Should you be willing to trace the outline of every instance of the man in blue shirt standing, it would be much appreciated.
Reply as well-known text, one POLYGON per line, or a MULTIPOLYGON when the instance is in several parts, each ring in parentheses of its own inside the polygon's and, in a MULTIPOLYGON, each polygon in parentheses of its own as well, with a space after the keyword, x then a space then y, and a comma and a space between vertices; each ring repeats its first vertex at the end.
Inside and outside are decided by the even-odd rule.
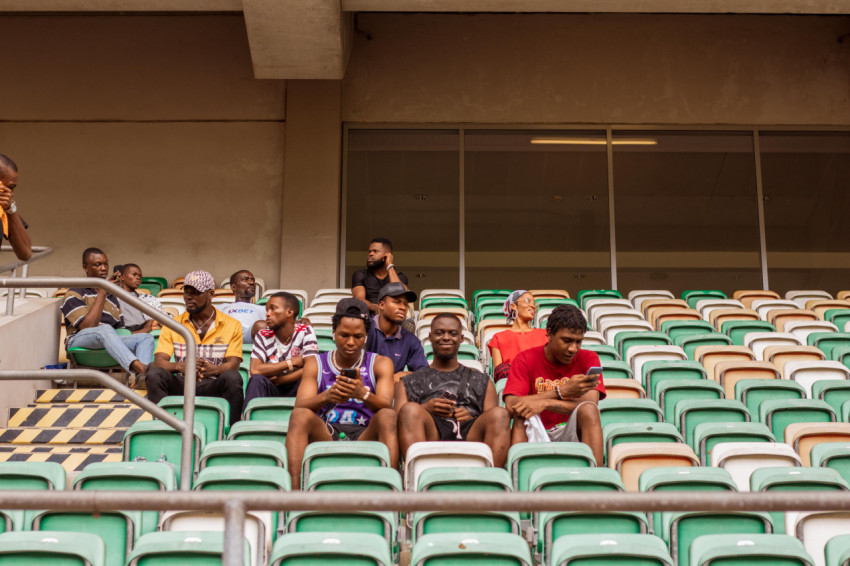
POLYGON ((403 377, 409 373, 429 366, 422 345, 415 335, 402 328, 402 324, 407 317, 409 304, 417 300, 417 295, 398 282, 391 282, 380 289, 378 299, 378 313, 373 318, 366 345, 366 350, 390 358, 394 365, 394 377, 396 384, 403 377))

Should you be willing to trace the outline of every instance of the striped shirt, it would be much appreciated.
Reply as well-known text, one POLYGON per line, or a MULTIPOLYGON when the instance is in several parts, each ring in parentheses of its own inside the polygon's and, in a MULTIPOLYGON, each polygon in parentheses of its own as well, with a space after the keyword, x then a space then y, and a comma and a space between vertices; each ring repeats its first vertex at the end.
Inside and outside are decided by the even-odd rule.
MULTIPOLYGON (((190 320, 190 315, 188 311, 181 314, 176 320, 190 331, 195 339, 197 359, 204 359, 214 365, 222 365, 227 357, 242 357, 242 328, 239 322, 216 309, 214 322, 201 340, 195 328, 190 320)), ((165 326, 161 332, 155 355, 162 353, 174 357, 177 362, 185 361, 187 349, 184 339, 180 335, 165 326)))
MULTIPOLYGON (((89 312, 97 297, 97 288, 72 288, 67 291, 60 309, 65 321, 66 330, 69 337, 79 330, 79 325, 89 312)), ((104 324, 116 328, 124 327, 124 323, 120 304, 117 298, 111 294, 107 294, 99 324, 104 324)))
POLYGON ((277 337, 274 331, 270 329, 262 329, 256 335, 251 356, 263 363, 277 363, 291 359, 298 356, 305 357, 319 354, 316 336, 311 326, 302 324, 296 324, 293 335, 288 343, 284 345, 277 337))

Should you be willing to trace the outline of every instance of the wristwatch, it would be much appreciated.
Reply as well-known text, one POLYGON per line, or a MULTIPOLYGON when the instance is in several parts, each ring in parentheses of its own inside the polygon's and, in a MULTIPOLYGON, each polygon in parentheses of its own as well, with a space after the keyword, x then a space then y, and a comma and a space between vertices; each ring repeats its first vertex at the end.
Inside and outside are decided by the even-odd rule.
POLYGON ((8 214, 16 214, 17 212, 17 207, 15 201, 12 201, 10 208, 7 211, 8 214))

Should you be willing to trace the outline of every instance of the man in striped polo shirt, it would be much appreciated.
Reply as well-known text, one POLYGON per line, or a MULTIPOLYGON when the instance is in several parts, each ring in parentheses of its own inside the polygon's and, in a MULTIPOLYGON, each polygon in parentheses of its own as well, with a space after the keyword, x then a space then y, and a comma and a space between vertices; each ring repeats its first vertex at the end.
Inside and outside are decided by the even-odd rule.
MULTIPOLYGON (((238 321, 217 310, 212 304, 215 288, 213 277, 207 271, 193 271, 184 278, 183 295, 187 310, 175 320, 192 332, 195 342, 197 360, 196 365, 197 395, 223 398, 229 403, 231 424, 239 420, 243 402, 243 380, 238 370, 242 357, 242 327, 238 321)), ((187 345, 180 335, 168 328, 163 328, 154 357, 154 361, 147 373, 147 398, 156 404, 167 395, 183 395, 187 345), (170 361, 173 354, 175 361, 170 361)))
MULTIPOLYGON (((67 333, 66 348, 77 347, 106 350, 122 368, 135 374, 134 381, 144 374, 153 357, 154 339, 149 333, 136 333, 126 336, 118 336, 116 329, 125 327, 118 298, 101 288, 73 288, 68 290, 60 309, 64 317, 67 333)), ((109 273, 109 263, 106 254, 98 248, 88 248, 83 253, 83 266, 87 277, 106 279, 109 273)))

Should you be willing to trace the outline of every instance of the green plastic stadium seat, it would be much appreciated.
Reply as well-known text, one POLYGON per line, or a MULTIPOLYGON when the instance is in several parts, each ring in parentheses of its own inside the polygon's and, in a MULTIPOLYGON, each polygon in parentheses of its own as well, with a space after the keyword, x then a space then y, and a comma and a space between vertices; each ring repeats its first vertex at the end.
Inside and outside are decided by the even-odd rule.
POLYGON ((603 431, 605 454, 609 453, 612 447, 618 444, 629 442, 663 442, 682 443, 684 440, 678 429, 672 424, 663 422, 645 423, 618 422, 605 425, 603 431))
POLYGON ((389 450, 383 443, 371 441, 345 442, 329 442, 310 443, 305 450, 302 463, 302 488, 308 485, 309 476, 312 471, 325 467, 389 467, 389 450))
POLYGON ((697 449, 694 432, 696 426, 701 423, 737 423, 750 421, 750 413, 743 404, 736 400, 724 399, 717 400, 683 400, 678 402, 675 407, 675 420, 684 436, 686 441, 692 448, 697 449))
POLYGON ((700 458, 701 463, 706 466, 710 465, 712 449, 716 444, 724 442, 775 442, 775 437, 764 424, 753 422, 723 422, 719 423, 713 422, 705 422, 697 425, 694 430, 694 440, 695 450, 700 458))
MULTIPOLYGON (((801 385, 792 380, 778 379, 743 379, 735 383, 735 393, 738 400, 745 404, 752 415, 759 415, 759 409, 762 402, 766 400, 801 399, 806 399, 806 391, 801 385)), ((821 383, 835 383, 830 381, 825 381, 821 383)))
POLYGON ((511 477, 504 469, 492 467, 486 468, 454 467, 424 469, 419 476, 417 491, 469 491, 508 492, 512 490, 511 477))
POLYGON ((759 420, 768 427, 777 439, 784 439, 784 432, 787 425, 792 423, 819 422, 836 422, 836 414, 830 405, 823 401, 812 399, 782 399, 778 400, 765 400, 760 405, 759 420))
POLYGON ((657 385, 655 394, 657 402, 663 411, 665 422, 677 424, 675 408, 680 401, 691 400, 720 400, 724 398, 723 388, 717 383, 711 380, 702 380, 686 379, 684 380, 666 380, 657 385))
POLYGON ((836 471, 846 482, 850 483, 850 443, 840 442, 834 443, 822 443, 814 446, 811 451, 811 467, 825 467, 836 471))
POLYGON ((674 344, 681 347, 685 352, 687 356, 690 360, 695 360, 695 350, 701 346, 717 346, 732 345, 732 339, 726 335, 715 332, 696 335, 684 336, 679 336, 674 340, 674 344))
POLYGON ((745 335, 751 332, 776 332, 775 327, 766 321, 742 320, 731 320, 721 324, 721 332, 729 336, 732 340, 733 345, 744 346, 743 340, 745 335))
POLYGON ((206 445, 202 451, 199 465, 200 469, 211 466, 232 465, 267 466, 286 468, 286 453, 285 448, 280 442, 264 440, 226 440, 212 442, 206 445))
POLYGON ((674 343, 676 339, 684 336, 699 335, 708 333, 710 334, 716 332, 715 328, 707 321, 703 320, 669 320, 661 323, 660 330, 666 333, 674 343))
POLYGON ((644 345, 673 345, 670 339, 664 332, 648 331, 627 331, 618 333, 615 338, 617 351, 622 359, 626 359, 626 353, 630 347, 644 345))
POLYGON ((421 299, 419 306, 420 309, 431 307, 460 307, 469 310, 467 301, 463 297, 450 296, 432 296, 421 299))
POLYGON ((808 345, 815 346, 825 353, 827 359, 833 360, 833 349, 841 347, 850 346, 850 333, 840 332, 814 332, 807 335, 806 340, 808 345))
POLYGON ((312 471, 305 486, 305 491, 389 491, 398 492, 403 490, 401 475, 397 470, 387 467, 364 467, 352 466, 350 467, 325 467, 316 469, 312 471))
POLYGON ((689 550, 694 540, 700 536, 716 534, 770 534, 772 530, 771 518, 768 514, 755 512, 662 512, 660 526, 656 525, 655 534, 660 533, 669 546, 673 557, 678 566, 692 566, 689 559, 689 550))
POLYGON ((538 310, 542 308, 551 307, 556 307, 562 305, 571 305, 580 308, 578 303, 575 299, 559 298, 548 297, 544 298, 535 299, 535 303, 538 310))
POLYGON ((751 566, 755 564, 768 564, 772 566, 810 566, 815 563, 805 551, 802 542, 791 536, 776 534, 717 534, 697 537, 690 548, 690 564, 696 565, 729 566, 751 566))
POLYGON ((249 421, 240 421, 234 424, 228 434, 227 440, 262 440, 275 441, 285 445, 286 434, 288 429, 288 423, 284 423, 279 421, 268 421, 253 420, 249 421))
POLYGON ((137 531, 141 518, 141 513, 137 511, 123 512, 100 512, 96 515, 84 512, 45 511, 36 513, 32 523, 32 531, 61 532, 71 532, 79 534, 89 534, 98 536, 105 546, 105 564, 121 564, 126 561, 128 552, 137 537, 137 531))
POLYGON ((535 470, 529 478, 529 491, 560 491, 601 492, 621 491, 625 490, 619 474, 612 468, 562 467, 560 468, 543 468, 535 470))
POLYGON ((831 359, 837 361, 838 361, 850 369, 850 345, 846 346, 837 346, 832 349, 831 354, 831 359))
POLYGON ((304 511, 289 513, 287 529, 287 534, 278 538, 273 548, 271 564, 291 565, 356 564, 375 564, 374 560, 356 556, 360 551, 359 545, 354 545, 353 541, 368 542, 371 549, 387 556, 379 564, 391 565, 396 546, 396 514, 391 512, 357 512, 304 511), (300 547, 295 555, 283 559, 281 553, 291 545, 299 547, 297 536, 307 541, 322 541, 329 537, 338 541, 324 546, 300 547), (355 555, 336 554, 356 550, 355 555), (276 555, 282 559, 276 560, 276 555))
POLYGON ((850 534, 833 536, 827 543, 825 547, 825 552, 826 564, 829 566, 848 566, 850 563, 850 534))
POLYGON ((72 566, 107 566, 104 542, 97 536, 86 533, 46 531, 10 532, 0 534, 0 566, 72 566))
POLYGON ((429 511, 427 512, 417 512, 412 515, 412 542, 425 535, 464 532, 487 533, 498 533, 519 535, 521 531, 519 514, 515 512, 451 512, 429 511))
POLYGON ((412 549, 410 566, 457 566, 473 564, 486 564, 492 566, 532 566, 529 548, 525 540, 519 535, 496 533, 478 533, 456 532, 449 533, 424 535, 418 538, 412 549))
MULTIPOLYGON (((127 566, 142 566, 146 564, 160 566, 220 566, 222 562, 223 545, 223 533, 212 531, 174 531, 172 532, 159 532, 147 534, 140 538, 133 549, 127 562, 127 566)), ((248 565, 251 560, 248 542, 244 539, 243 564, 248 565)))
POLYGON ((295 397, 279 397, 277 398, 256 398, 251 400, 248 404, 244 413, 243 418, 247 420, 274 421, 287 423, 295 405, 295 397))
POLYGON ((567 565, 574 566, 632 565, 639 566, 673 566, 673 561, 663 541, 655 536, 643 534, 602 534, 588 535, 583 534, 561 536, 556 539, 552 548, 550 565, 555 566, 567 565))
POLYGON ((507 462, 507 468, 511 474, 514 491, 529 491, 530 477, 533 472, 540 469, 554 468, 558 469, 570 467, 595 467, 594 457, 588 446, 582 443, 562 443, 524 443, 513 445, 509 450, 507 462))
MULTIPOLYGON (((123 446, 123 458, 124 462, 135 461, 165 461, 174 465, 178 484, 180 479, 181 445, 181 434, 163 422, 157 421, 138 421, 132 425, 124 435, 123 446)), ((193 463, 192 469, 197 470, 199 456, 205 444, 205 429, 202 424, 195 423, 194 430, 193 463)))
POLYGON ((827 309, 823 314, 825 320, 834 324, 840 329, 844 328, 847 322, 850 322, 850 309, 840 309, 827 309))
POLYGON ((603 289, 601 290, 580 290, 577 294, 576 299, 580 304, 582 309, 584 309, 587 302, 592 299, 621 299, 622 295, 618 290, 603 289))
POLYGON ((642 367, 642 379, 649 397, 655 399, 658 384, 667 380, 698 380, 707 378, 707 374, 705 369, 699 362, 679 360, 655 360, 644 363, 642 367))
POLYGON ((639 535, 649 533, 649 528, 645 514, 634 512, 611 512, 605 513, 583 512, 540 512, 536 522, 539 527, 537 535, 537 552, 542 558, 542 564, 547 565, 552 563, 552 550, 554 543, 562 537, 576 535, 582 536, 603 534, 610 535, 619 535, 624 534, 639 535))
MULTIPOLYGON (((801 492, 806 491, 848 491, 850 487, 837 471, 823 467, 795 467, 791 468, 766 468, 756 469, 750 477, 750 492, 783 491, 801 492)), ((778 534, 786 534, 784 512, 770 512, 774 526, 773 533, 778 534)))
POLYGON ((66 485, 66 473, 63 467, 55 462, 42 462, 9 461, 0 463, 0 490, 14 491, 29 490, 64 490, 66 485))
POLYGON ((622 422, 633 423, 647 423, 660 422, 664 419, 661 409, 656 402, 650 399, 604 399, 598 403, 602 428, 609 424, 622 422))
POLYGON ((614 379, 630 379, 634 377, 631 367, 627 362, 618 360, 600 360, 603 371, 603 380, 614 379))
POLYGON ((681 299, 685 300, 691 309, 695 309, 698 301, 708 299, 727 299, 728 297, 725 293, 719 290, 686 290, 681 293, 681 299))
POLYGON ((71 367, 85 367, 101 369, 121 369, 121 366, 109 355, 105 349, 91 349, 79 347, 71 347, 67 349, 68 357, 71 363, 71 367))
POLYGON ((480 289, 473 292, 472 301, 476 306, 476 310, 479 300, 487 298, 496 298, 501 299, 502 303, 510 294, 514 290, 506 289, 480 289))
MULTIPOLYGON (((733 492, 737 491, 737 487, 728 471, 722 468, 710 467, 664 467, 660 468, 651 468, 644 471, 639 477, 639 490, 643 492, 662 491, 690 491, 733 492)), ((649 512, 650 526, 661 525, 661 512, 649 512)))
MULTIPOLYGON (((833 408, 837 415, 841 415, 842 406, 845 402, 850 401, 850 380, 821 380, 812 383, 812 398, 821 400, 826 402, 833 408)), ((844 423, 848 421, 842 419, 844 423)))
POLYGON ((369 566, 392 566, 392 558, 386 545, 379 536, 368 533, 332 532, 324 533, 312 532, 289 533, 278 538, 272 550, 270 566, 280 566, 291 565, 295 566, 326 565, 369 566))
POLYGON ((582 348, 583 349, 595 352, 598 356, 604 367, 605 362, 612 361, 619 361, 620 359, 616 349, 612 346, 605 344, 591 344, 587 345, 583 345, 582 348))
POLYGON ((162 289, 168 288, 168 280, 163 277, 152 276, 148 277, 142 277, 141 282, 145 284, 158 287, 158 290, 154 294, 153 290, 152 293, 155 297, 162 289))
MULTIPOLYGON (((203 397, 195 397, 195 423, 202 423, 206 431, 206 441, 222 440, 229 431, 230 415, 229 404, 225 399, 217 397, 203 397)), ((183 410, 184 400, 183 396, 167 396, 160 401, 158 405, 179 419, 183 420, 183 410)))

